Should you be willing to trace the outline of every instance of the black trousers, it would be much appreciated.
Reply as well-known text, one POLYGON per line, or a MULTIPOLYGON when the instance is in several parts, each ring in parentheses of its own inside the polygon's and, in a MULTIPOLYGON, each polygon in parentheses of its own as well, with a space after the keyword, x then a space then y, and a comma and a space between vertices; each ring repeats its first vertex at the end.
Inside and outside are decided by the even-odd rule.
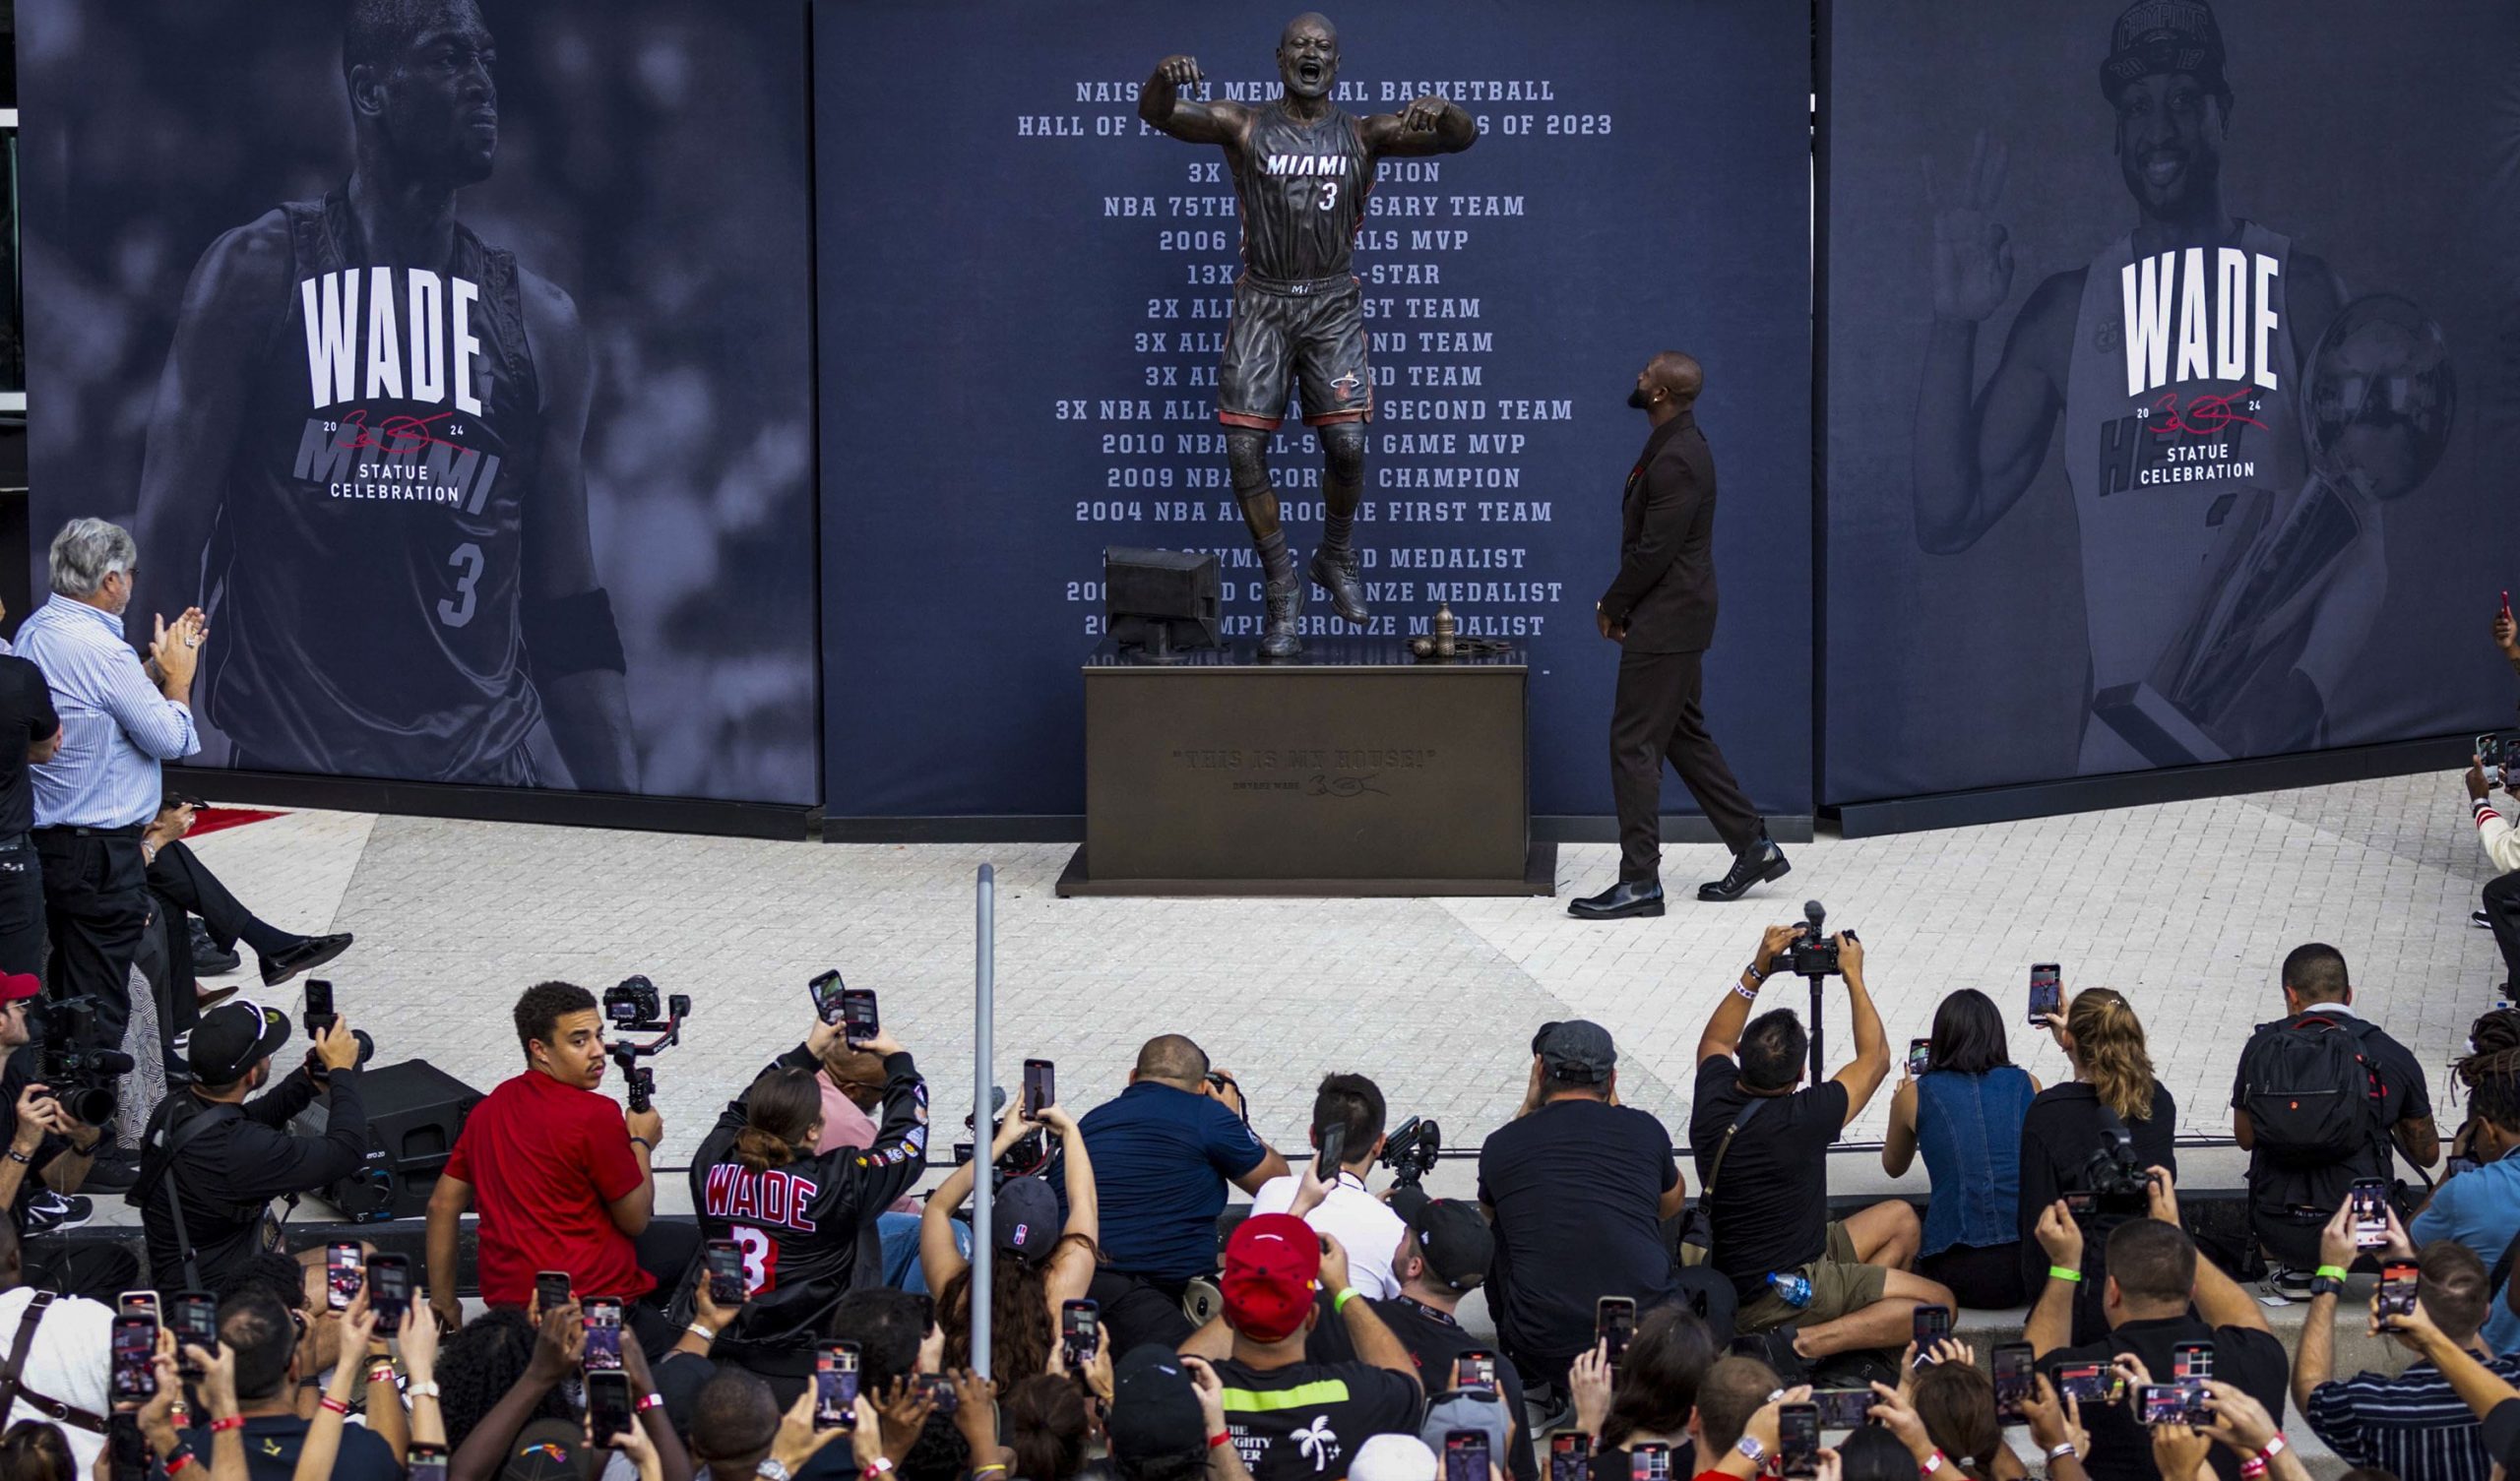
POLYGON ((186 914, 200 915, 215 943, 232 949, 240 940, 265 956, 293 939, 255 917, 180 839, 167 844, 146 868, 146 885, 156 904, 156 918, 149 927, 153 946, 162 947, 163 972, 150 977, 160 988, 161 1019, 170 1035, 188 1029, 198 1018, 198 986, 186 914))
POLYGON ((1639 882, 1659 879, 1661 771, 1667 758, 1728 847, 1737 854, 1759 834, 1760 820, 1706 728, 1700 707, 1703 652, 1654 653, 1621 651, 1610 729, 1610 754, 1614 802, 1619 824, 1622 880, 1639 882))
POLYGON ((1196 1329, 1181 1308, 1187 1283, 1098 1267, 1091 1281, 1088 1295, 1098 1303, 1110 1351, 1123 1353, 1140 1344, 1155 1343, 1175 1348, 1196 1329))
POLYGON ((2520 870, 2488 881, 2482 892, 2483 906, 2495 941, 2505 962, 2507 982, 2520 982, 2520 870))
POLYGON ((129 975, 141 943, 150 908, 139 831, 92 833, 70 829, 38 829, 33 836, 41 862, 50 952, 47 993, 53 1000, 84 995, 95 1000, 96 1016, 91 1043, 107 1047, 119 1045, 130 1018, 129 975))
POLYGON ((30 837, 21 836, 0 846, 0 973, 45 975, 45 908, 42 884, 43 872, 37 851, 30 837))

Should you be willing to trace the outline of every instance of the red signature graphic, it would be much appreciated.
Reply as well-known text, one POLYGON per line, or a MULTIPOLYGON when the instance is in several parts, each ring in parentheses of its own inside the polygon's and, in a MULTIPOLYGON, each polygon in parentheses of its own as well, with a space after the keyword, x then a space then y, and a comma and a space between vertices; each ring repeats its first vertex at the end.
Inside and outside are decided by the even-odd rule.
POLYGON ((2148 423, 2155 436, 2166 437, 2174 435, 2213 436, 2236 424, 2266 430, 2266 424, 2232 404, 2236 400, 2250 394, 2244 386, 2230 393, 2198 393, 2182 409, 2177 392, 2165 393, 2153 404, 2148 423))
POLYGON ((358 429, 354 438, 346 446, 350 450, 379 449, 391 456, 413 454, 426 445, 443 446, 463 451, 462 445, 433 435, 426 428, 453 415, 452 410, 425 417, 399 415, 389 417, 373 430, 366 425, 366 408, 356 408, 339 418, 344 426, 358 429))

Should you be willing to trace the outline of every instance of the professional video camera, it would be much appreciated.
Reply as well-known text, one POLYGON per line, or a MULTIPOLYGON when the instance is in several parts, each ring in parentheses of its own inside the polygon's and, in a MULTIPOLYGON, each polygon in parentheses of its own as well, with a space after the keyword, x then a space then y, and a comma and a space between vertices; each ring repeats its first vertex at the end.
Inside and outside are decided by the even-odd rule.
MULTIPOLYGON (((2091 1211, 2111 1214, 2139 1214, 2149 1210, 2152 1174, 2133 1146, 2130 1133, 2113 1113, 2104 1113, 2102 1125, 2103 1143, 2088 1156, 2079 1179, 2090 1196, 2091 1211)), ((2069 1207, 2077 1201, 2068 1195, 2069 1207)))
POLYGON ((1417 1188, 1426 1173, 1433 1167, 1441 1147, 1440 1127, 1433 1120, 1413 1116, 1386 1137, 1381 1157, 1382 1164, 1393 1172, 1394 1188, 1417 1188))
POLYGON ((84 995, 54 1001, 32 1011, 41 1039, 36 1076, 67 1114, 88 1126, 105 1126, 113 1119, 116 1102, 115 1082, 135 1069, 134 1057, 116 1050, 94 1047, 96 1000, 84 995))
MULTIPOLYGON (((1054 1186, 1062 1186, 1064 1142, 1044 1129, 1037 1129, 1018 1139, 995 1162, 995 1175, 998 1183, 1009 1177, 1040 1176, 1050 1180, 1054 1186)), ((992 1116, 989 1138, 992 1144, 1002 1125, 1007 1096, 1004 1086, 991 1086, 992 1116)), ((975 1142, 957 1142, 952 1149, 957 1166, 971 1161, 975 1153, 975 1142)), ((974 1114, 966 1113, 963 1123, 967 1131, 977 1131, 974 1114)))
POLYGON ((601 1002, 604 1019, 615 1033, 661 1033, 661 1037, 643 1044, 617 1040, 609 1044, 606 1051, 624 1073, 628 1110, 643 1113, 653 1107, 654 1072, 637 1061, 678 1044, 681 1023, 691 1011, 691 999, 678 993, 662 1000, 655 984, 645 975, 635 973, 603 992, 601 1002))
POLYGON ((1776 958, 1775 965, 1779 971, 1808 978, 1842 975, 1839 944, 1824 928, 1826 909, 1818 900, 1808 900, 1804 906, 1805 920, 1794 938, 1776 958))

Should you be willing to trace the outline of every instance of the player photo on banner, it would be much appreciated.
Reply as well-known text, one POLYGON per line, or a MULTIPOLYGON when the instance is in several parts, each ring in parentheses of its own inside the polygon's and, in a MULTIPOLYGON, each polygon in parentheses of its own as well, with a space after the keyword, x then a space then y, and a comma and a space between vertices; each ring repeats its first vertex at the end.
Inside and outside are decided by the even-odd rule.
POLYGON ((811 392, 803 0, 20 0, 32 525, 36 554, 67 518, 99 515, 130 526, 141 551, 130 630, 197 604, 210 614, 198 698, 207 764, 295 773, 799 803, 816 799, 811 392))
POLYGON ((2321 750, 2491 727, 2510 702, 2488 635, 2514 529, 2499 488, 2512 447, 2512 234, 2479 200, 2509 145, 2510 7, 2460 0, 2377 12, 2346 0, 1868 0, 1828 9, 1824 81, 1827 599, 1824 804, 2321 750))

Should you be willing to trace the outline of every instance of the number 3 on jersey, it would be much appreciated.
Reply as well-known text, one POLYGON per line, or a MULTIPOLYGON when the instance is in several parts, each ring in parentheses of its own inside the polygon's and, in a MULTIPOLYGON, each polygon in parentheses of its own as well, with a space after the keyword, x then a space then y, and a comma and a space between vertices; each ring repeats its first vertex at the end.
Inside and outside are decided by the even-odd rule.
POLYGON ((762 1229, 734 1223, 729 1229, 729 1237, 737 1246, 743 1258, 748 1298, 776 1288, 777 1246, 762 1229))
POLYGON ((440 598, 436 604, 436 610, 443 624, 451 628, 463 629, 472 619, 476 605, 476 585, 485 567, 485 558, 478 544, 468 540, 449 554, 447 564, 458 571, 453 598, 440 598))
POLYGON ((1340 182, 1334 178, 1320 181, 1316 209, 1322 211, 1329 211, 1335 208, 1340 182))

